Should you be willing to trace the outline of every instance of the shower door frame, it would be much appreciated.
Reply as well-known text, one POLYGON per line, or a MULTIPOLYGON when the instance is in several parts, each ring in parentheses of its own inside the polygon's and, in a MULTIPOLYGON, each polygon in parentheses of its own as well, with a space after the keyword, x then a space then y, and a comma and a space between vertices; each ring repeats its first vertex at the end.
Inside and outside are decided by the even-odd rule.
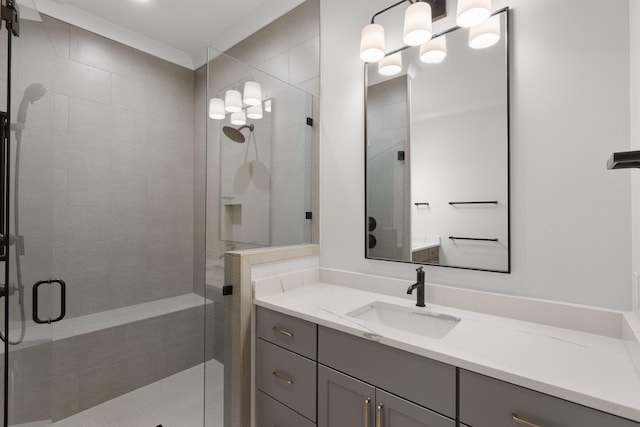
POLYGON ((10 294, 9 290, 10 276, 10 240, 9 236, 10 224, 10 152, 10 133, 12 82, 12 38, 19 35, 19 17, 17 7, 12 0, 3 0, 1 6, 1 16, 0 25, 5 21, 7 32, 7 81, 6 85, 7 107, 1 122, 2 128, 0 135, 1 139, 0 144, 0 211, 0 244, 2 248, 0 255, 0 262, 4 262, 4 283, 2 292, 4 297, 4 319, 3 342, 4 346, 3 369, 3 426, 8 427, 9 389, 9 346, 10 294))

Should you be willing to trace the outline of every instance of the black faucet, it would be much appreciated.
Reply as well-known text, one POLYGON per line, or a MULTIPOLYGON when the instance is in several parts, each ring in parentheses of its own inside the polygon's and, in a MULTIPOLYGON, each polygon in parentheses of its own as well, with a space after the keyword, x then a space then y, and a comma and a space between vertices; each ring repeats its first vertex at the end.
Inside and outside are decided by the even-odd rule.
POLYGON ((416 271, 417 271, 417 283, 410 286, 407 290, 407 294, 412 294, 413 290, 417 288, 417 301, 416 306, 421 307, 425 307, 425 274, 423 270, 423 267, 419 267, 416 271))

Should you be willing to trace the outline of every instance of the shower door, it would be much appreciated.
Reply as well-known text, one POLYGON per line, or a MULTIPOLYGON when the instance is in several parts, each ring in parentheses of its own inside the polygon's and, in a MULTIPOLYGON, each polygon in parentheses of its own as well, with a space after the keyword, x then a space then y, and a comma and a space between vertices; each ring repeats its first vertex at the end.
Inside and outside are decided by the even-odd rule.
POLYGON ((53 205, 55 178, 51 164, 51 143, 54 129, 53 98, 47 91, 53 77, 54 54, 51 43, 28 46, 30 53, 26 55, 27 45, 33 42, 33 37, 18 37, 26 31, 37 31, 37 26, 32 25, 31 19, 38 19, 37 14, 28 12, 16 19, 17 8, 11 0, 2 1, 3 28, 0 33, 1 80, 0 111, 8 113, 2 147, 2 216, 3 251, 0 295, 1 295, 3 355, 3 386, 2 425, 9 426, 26 424, 30 426, 49 425, 52 419, 52 351, 53 324, 64 316, 64 282, 55 282, 53 267, 54 234, 53 229, 53 205), (7 18, 12 22, 7 29, 7 18))

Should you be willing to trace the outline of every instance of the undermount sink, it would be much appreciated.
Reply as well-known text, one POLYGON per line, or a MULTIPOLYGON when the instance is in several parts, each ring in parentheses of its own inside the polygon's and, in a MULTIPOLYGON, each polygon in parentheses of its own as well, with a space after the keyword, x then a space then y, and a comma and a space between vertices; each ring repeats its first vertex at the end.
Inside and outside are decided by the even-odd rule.
POLYGON ((378 301, 376 301, 348 313, 347 316, 366 322, 385 326, 431 338, 443 338, 459 323, 461 319, 456 317, 443 314, 432 313, 422 309, 406 307, 378 301))

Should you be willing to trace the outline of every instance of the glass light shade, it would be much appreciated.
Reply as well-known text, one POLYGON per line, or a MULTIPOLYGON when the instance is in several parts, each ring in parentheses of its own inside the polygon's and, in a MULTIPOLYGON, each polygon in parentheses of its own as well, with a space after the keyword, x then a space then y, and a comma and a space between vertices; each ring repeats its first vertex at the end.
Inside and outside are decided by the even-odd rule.
POLYGON ((436 63, 441 63, 445 58, 447 54, 446 45, 446 34, 431 40, 425 44, 421 46, 420 51, 419 57, 422 62, 431 64, 436 63))
POLYGON ((415 46, 423 44, 430 40, 432 36, 432 14, 430 4, 426 2, 416 2, 409 6, 405 12, 403 40, 406 45, 415 46))
POLYGON ((264 103, 264 111, 269 112, 273 111, 272 110, 272 100, 270 99, 266 99, 264 103))
POLYGON ((248 107, 246 111, 246 114, 247 118, 252 119, 262 119, 263 117, 263 113, 262 104, 258 104, 258 105, 248 107))
POLYGON ((252 81, 247 81, 244 85, 243 97, 243 101, 246 105, 253 106, 261 104, 262 100, 262 91, 261 86, 258 82, 252 81))
POLYGON ((236 113, 242 110, 242 96, 240 92, 236 90, 228 90, 225 95, 225 111, 232 113, 236 113))
POLYGON ((385 37, 384 28, 378 24, 369 24, 363 28, 361 36, 360 53, 360 58, 365 62, 376 62, 383 58, 385 54, 385 37))
POLYGON ((457 9, 457 15, 456 22, 458 26, 467 28, 469 27, 473 27, 487 20, 491 14, 491 0, 458 0, 457 9))
POLYGON ((402 52, 397 52, 385 57, 380 60, 378 64, 378 70, 379 74, 387 76, 391 76, 399 73, 402 69, 402 52))
POLYGON ((236 112, 231 114, 231 124, 241 126, 246 124, 246 115, 244 110, 240 110, 242 111, 236 112))
POLYGON ((209 104, 209 118, 217 120, 223 120, 226 114, 224 100, 217 98, 211 98, 209 104))
POLYGON ((487 48, 496 44, 501 39, 501 31, 500 16, 496 15, 483 23, 475 27, 472 27, 469 31, 469 47, 476 49, 480 49, 487 48))

